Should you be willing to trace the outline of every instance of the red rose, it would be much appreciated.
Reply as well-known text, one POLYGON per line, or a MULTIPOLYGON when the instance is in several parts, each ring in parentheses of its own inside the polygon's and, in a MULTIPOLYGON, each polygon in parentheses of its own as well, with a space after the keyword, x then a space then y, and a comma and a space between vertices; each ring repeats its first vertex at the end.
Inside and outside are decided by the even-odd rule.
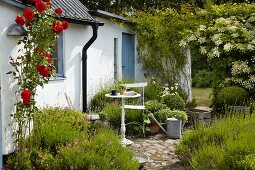
POLYGON ((39 2, 37 2, 35 6, 37 11, 40 13, 42 13, 46 8, 46 4, 41 1, 39 2))
POLYGON ((29 21, 32 21, 34 17, 34 12, 30 9, 28 8, 24 10, 23 15, 25 18, 26 19, 29 21))
POLYGON ((17 16, 15 20, 15 21, 18 25, 23 26, 25 23, 24 19, 22 18, 24 17, 18 16, 17 16))
POLYGON ((37 68, 38 72, 44 77, 49 77, 51 72, 49 68, 48 68, 44 65, 38 65, 37 68))
POLYGON ((62 23, 63 29, 65 30, 69 27, 69 23, 68 22, 64 20, 62 23))
POLYGON ((55 9, 55 12, 57 15, 61 15, 63 11, 62 10, 62 9, 58 7, 58 8, 55 9))
POLYGON ((50 0, 44 0, 44 2, 50 3, 50 0))
POLYGON ((49 53, 45 53, 44 55, 47 59, 49 64, 51 63, 51 54, 49 53))
POLYGON ((54 21, 52 26, 55 32, 56 31, 57 33, 61 33, 64 29, 62 25, 59 21, 55 21, 55 23, 54 21))
POLYGON ((28 104, 31 97, 31 92, 28 90, 26 89, 21 92, 21 97, 23 100, 23 104, 26 105, 28 104))

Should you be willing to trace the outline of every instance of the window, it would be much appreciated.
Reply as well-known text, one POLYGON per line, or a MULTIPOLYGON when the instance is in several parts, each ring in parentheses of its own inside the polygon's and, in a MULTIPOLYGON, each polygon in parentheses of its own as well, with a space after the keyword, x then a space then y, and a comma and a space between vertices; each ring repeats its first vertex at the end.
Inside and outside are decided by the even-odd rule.
POLYGON ((62 32, 59 36, 59 38, 57 44, 56 44, 54 52, 52 56, 52 60, 53 60, 56 71, 56 75, 54 76, 60 77, 64 77, 63 60, 63 34, 62 32))

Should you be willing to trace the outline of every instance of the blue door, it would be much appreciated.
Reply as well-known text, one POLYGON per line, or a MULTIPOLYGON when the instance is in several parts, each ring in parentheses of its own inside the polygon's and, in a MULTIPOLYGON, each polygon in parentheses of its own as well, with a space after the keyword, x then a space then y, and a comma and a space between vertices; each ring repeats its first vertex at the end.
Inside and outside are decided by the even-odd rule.
POLYGON ((135 40, 134 35, 130 34, 122 33, 122 76, 124 81, 124 79, 129 80, 134 80, 135 76, 135 66, 134 68, 135 62, 135 40))

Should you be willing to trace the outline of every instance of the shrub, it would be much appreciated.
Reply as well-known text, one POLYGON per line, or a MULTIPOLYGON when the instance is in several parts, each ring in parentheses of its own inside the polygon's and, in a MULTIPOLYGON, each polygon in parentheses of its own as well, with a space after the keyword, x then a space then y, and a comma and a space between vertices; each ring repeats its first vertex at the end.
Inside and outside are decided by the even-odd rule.
POLYGON ((117 128, 120 126, 121 118, 121 108, 119 104, 113 103, 109 103, 109 105, 108 103, 104 109, 103 108, 102 114, 105 115, 106 119, 108 120, 111 125, 117 128))
POLYGON ((162 109, 158 111, 154 114, 156 119, 161 122, 166 122, 166 119, 169 118, 175 118, 181 120, 182 120, 183 126, 186 123, 187 119, 188 118, 186 113, 184 111, 176 110, 171 110, 168 108, 164 108, 166 109, 162 109))
POLYGON ((152 100, 157 99, 155 100, 160 100, 160 97, 163 90, 163 86, 158 82, 154 80, 156 79, 150 78, 148 79, 147 80, 148 84, 145 88, 144 91, 144 95, 147 100, 152 100))
POLYGON ((175 118, 181 120, 182 120, 182 122, 183 126, 186 122, 188 118, 186 112, 179 110, 173 110, 169 112, 167 116, 169 118, 175 118))
POLYGON ((150 100, 146 102, 145 103, 146 112, 149 113, 149 112, 154 113, 158 111, 159 110, 168 108, 166 107, 168 106, 164 104, 159 102, 158 100, 150 100))
POLYGON ((179 94, 173 94, 171 95, 167 95, 162 98, 164 103, 172 110, 183 110, 185 106, 185 102, 184 101, 180 96, 179 94))
POLYGON ((187 102, 185 107, 188 108, 195 108, 197 106, 197 102, 196 99, 193 98, 191 101, 187 102))
POLYGON ((205 70, 199 70, 195 75, 193 79, 192 78, 192 83, 194 87, 202 88, 203 87, 211 87, 213 80, 213 73, 209 71, 205 70))
POLYGON ((169 108, 163 108, 165 109, 161 109, 157 111, 154 115, 157 120, 162 123, 165 123, 168 116, 171 111, 169 108))
POLYGON ((249 95, 248 93, 244 88, 235 86, 230 86, 222 89, 218 95, 217 100, 215 102, 216 107, 222 107, 226 105, 242 105, 246 104, 247 101, 249 97, 249 95))
POLYGON ((105 93, 106 94, 111 92, 111 87, 107 87, 109 88, 104 88, 102 89, 93 96, 90 101, 89 108, 92 111, 99 112, 103 110, 103 109, 106 105, 108 103, 113 100, 111 98, 105 97, 105 93))
POLYGON ((185 103, 187 101, 188 97, 188 96, 183 89, 179 88, 175 91, 179 94, 179 95, 184 101, 185 103))
POLYGON ((197 129, 185 134, 177 147, 177 151, 182 159, 184 161, 190 165, 194 169, 222 169, 226 170, 237 169, 254 169, 255 161, 254 157, 255 145, 252 141, 254 140, 255 136, 255 130, 246 130, 249 129, 255 129, 255 116, 253 113, 251 116, 244 118, 241 116, 234 116, 221 119, 209 127, 206 127, 201 125, 197 127, 197 129))
POLYGON ((122 147, 119 140, 119 136, 110 129, 101 123, 88 124, 85 114, 70 109, 48 108, 37 114, 35 119, 36 125, 32 132, 32 135, 28 138, 26 140, 24 149, 18 151, 8 158, 6 169, 138 169, 139 163, 133 159, 133 153, 127 148, 122 147))
POLYGON ((52 152, 56 152, 57 148, 61 145, 67 143, 71 143, 78 139, 85 139, 88 128, 87 116, 77 111, 69 109, 52 108, 42 109, 41 113, 36 114, 35 123, 36 121, 36 127, 32 133, 31 137, 33 146, 40 148, 46 149, 50 149, 52 152))
POLYGON ((71 169, 71 167, 74 169, 91 169, 95 170, 108 169, 124 169, 122 170, 138 169, 139 165, 137 161, 133 159, 133 152, 132 152, 126 148, 123 148, 118 140, 119 136, 112 132, 110 129, 105 128, 99 130, 95 136, 93 136, 90 142, 86 141, 78 142, 72 145, 67 146, 60 149, 59 153, 55 161, 54 169, 71 169))

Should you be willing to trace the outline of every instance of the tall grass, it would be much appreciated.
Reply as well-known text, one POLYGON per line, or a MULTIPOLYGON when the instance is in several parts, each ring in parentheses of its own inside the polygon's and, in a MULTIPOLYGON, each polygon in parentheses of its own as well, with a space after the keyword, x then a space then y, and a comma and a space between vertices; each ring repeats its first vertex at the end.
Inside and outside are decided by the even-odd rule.
POLYGON ((253 142, 255 138, 255 114, 244 117, 243 115, 238 115, 226 117, 221 119, 213 125, 209 126, 204 126, 200 125, 197 129, 190 132, 184 135, 180 143, 177 147, 177 151, 180 155, 181 159, 190 166, 191 169, 217 169, 221 170, 246 169, 255 169, 255 142, 253 142))

